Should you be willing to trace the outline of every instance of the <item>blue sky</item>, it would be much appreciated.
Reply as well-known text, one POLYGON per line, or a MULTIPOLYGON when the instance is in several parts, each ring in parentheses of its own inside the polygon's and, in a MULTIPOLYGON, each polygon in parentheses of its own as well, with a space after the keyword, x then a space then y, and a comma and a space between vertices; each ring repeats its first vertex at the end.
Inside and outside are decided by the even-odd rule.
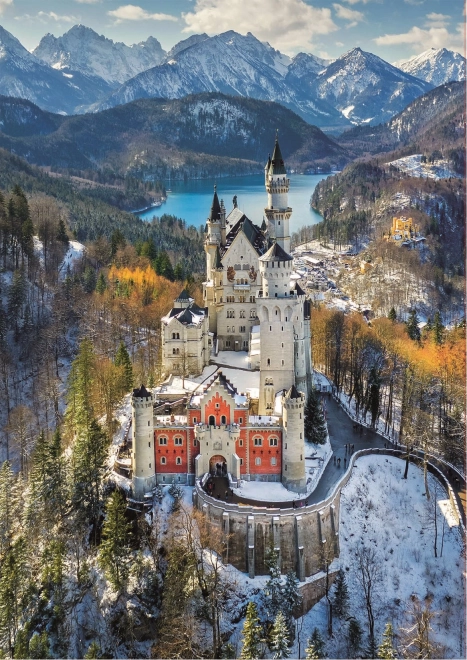
POLYGON ((258 38, 291 55, 303 51, 326 57, 336 57, 355 46, 374 53, 390 62, 411 57, 431 47, 446 47, 464 53, 464 4, 462 0, 342 0, 336 2, 329 0, 128 0, 89 0, 0 0, 0 24, 15 35, 31 51, 46 32, 59 36, 76 23, 81 23, 112 39, 130 44, 155 36, 166 50, 192 33, 206 32, 211 35, 232 29, 245 35, 249 30, 258 38))

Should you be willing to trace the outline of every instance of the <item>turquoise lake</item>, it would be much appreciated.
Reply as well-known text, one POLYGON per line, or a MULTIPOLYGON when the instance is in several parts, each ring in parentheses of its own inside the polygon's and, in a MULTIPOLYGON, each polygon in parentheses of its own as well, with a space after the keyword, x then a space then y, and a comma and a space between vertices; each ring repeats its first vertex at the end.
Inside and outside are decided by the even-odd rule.
MULTIPOLYGON (((166 187, 172 191, 168 193, 167 201, 160 207, 147 210, 137 214, 141 218, 148 221, 155 216, 160 216, 166 213, 182 218, 190 225, 198 227, 205 224, 211 206, 214 186, 216 182, 219 198, 223 199, 228 214, 232 208, 232 198, 236 194, 238 207, 257 225, 261 225, 263 214, 263 210, 267 202, 267 195, 264 185, 264 175, 256 175, 220 178, 216 180, 190 180, 186 182, 180 181, 166 183, 166 187)), ((290 225, 291 232, 296 231, 304 226, 315 224, 321 221, 322 217, 310 208, 310 198, 318 182, 329 175, 305 175, 291 174, 290 179, 289 206, 293 209, 290 225)))

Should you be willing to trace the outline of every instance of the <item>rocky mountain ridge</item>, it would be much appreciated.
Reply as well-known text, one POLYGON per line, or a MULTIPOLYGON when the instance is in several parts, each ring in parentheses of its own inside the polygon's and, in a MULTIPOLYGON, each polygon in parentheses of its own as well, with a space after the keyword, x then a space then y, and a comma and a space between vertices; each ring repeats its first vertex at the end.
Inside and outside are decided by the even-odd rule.
POLYGON ((402 60, 393 64, 403 71, 432 84, 437 86, 454 81, 464 81, 466 78, 466 59, 459 53, 442 48, 440 49, 431 48, 418 55, 413 57, 408 60, 402 60))

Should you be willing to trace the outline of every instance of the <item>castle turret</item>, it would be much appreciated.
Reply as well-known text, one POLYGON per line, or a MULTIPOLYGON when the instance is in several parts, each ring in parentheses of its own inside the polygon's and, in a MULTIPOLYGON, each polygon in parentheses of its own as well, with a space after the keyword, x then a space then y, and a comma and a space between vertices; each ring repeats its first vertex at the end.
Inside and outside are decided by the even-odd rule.
POLYGON ((282 469, 282 482, 285 487, 296 492, 302 493, 306 491, 305 455, 304 432, 304 417, 305 395, 297 390, 294 384, 282 398, 283 412, 283 425, 284 429, 283 444, 282 469))
POLYGON ((223 210, 219 201, 217 193, 217 187, 215 184, 214 189, 214 193, 210 213, 207 219, 206 227, 205 250, 207 254, 207 279, 210 279, 217 247, 222 244, 222 221, 225 228, 225 209, 223 210))
POLYGON ((132 476, 134 496, 138 499, 142 500, 145 494, 156 484, 154 443, 154 427, 153 394, 143 386, 133 390, 132 399, 132 476))
POLYGON ((289 221, 292 211, 288 204, 288 196, 290 181, 287 177, 284 161, 281 152, 277 135, 272 159, 269 159, 265 169, 265 184, 268 195, 268 205, 265 209, 265 214, 269 223, 269 232, 270 236, 275 238, 280 246, 288 253, 290 252, 290 240, 289 221))

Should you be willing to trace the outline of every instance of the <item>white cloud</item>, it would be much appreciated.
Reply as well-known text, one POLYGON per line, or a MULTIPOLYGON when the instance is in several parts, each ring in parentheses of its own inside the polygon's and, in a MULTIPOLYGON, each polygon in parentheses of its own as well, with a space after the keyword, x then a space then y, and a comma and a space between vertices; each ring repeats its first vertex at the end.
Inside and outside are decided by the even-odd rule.
POLYGON ((8 6, 12 6, 13 4, 13 0, 0 0, 0 15, 3 14, 3 13, 8 6))
POLYGON ((334 2, 333 7, 336 13, 337 18, 345 20, 350 21, 350 24, 346 27, 353 27, 366 18, 363 13, 359 11, 350 9, 334 2))
POLYGON ((464 46, 463 42, 464 32, 464 25, 459 23, 455 32, 450 32, 444 27, 431 27, 425 30, 414 25, 407 33, 393 34, 388 34, 378 37, 372 40, 379 46, 388 46, 406 44, 411 45, 416 54, 420 53, 430 48, 446 48, 451 50, 455 50, 463 54, 464 46))
POLYGON ((116 9, 107 12, 108 15, 116 19, 116 23, 120 23, 124 21, 142 21, 146 20, 165 21, 163 20, 172 21, 178 21, 177 17, 168 14, 158 13, 151 13, 138 6, 132 5, 124 5, 126 6, 121 6, 116 9))
POLYGON ((444 28, 449 24, 451 17, 448 15, 432 12, 426 15, 427 20, 425 23, 425 27, 444 28))
POLYGON ((182 14, 186 24, 183 32, 218 34, 232 29, 242 34, 251 32, 262 41, 267 41, 276 48, 291 54, 311 47, 314 39, 319 35, 325 35, 339 29, 332 19, 331 10, 327 8, 314 8, 301 0, 234 0, 197 0, 193 11, 182 14))
POLYGON ((42 21, 47 21, 48 18, 57 22, 74 23, 79 22, 79 19, 77 17, 70 15, 59 15, 54 12, 50 12, 38 11, 37 17, 42 21))

